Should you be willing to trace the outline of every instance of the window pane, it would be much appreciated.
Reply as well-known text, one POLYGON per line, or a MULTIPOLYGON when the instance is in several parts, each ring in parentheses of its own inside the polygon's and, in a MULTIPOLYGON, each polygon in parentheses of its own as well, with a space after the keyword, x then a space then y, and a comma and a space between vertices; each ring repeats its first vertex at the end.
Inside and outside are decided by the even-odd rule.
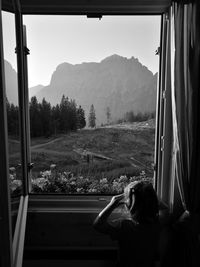
POLYGON ((17 63, 15 50, 16 46, 15 25, 15 19, 13 14, 6 12, 2 12, 3 26, 4 53, 5 79, 6 86, 7 108, 8 134, 9 146, 9 161, 10 183, 11 195, 14 196, 21 194, 22 188, 21 165, 20 143, 19 130, 19 114, 18 95, 17 72, 17 63))
POLYGON ((102 20, 88 19, 84 16, 24 16, 24 22, 27 27, 27 34, 28 46, 31 52, 28 60, 30 109, 31 147, 31 155, 34 166, 32 173, 32 193, 98 194, 112 194, 121 192, 124 186, 131 181, 142 179, 153 181, 153 172, 152 165, 154 158, 155 122, 157 86, 158 57, 154 54, 159 45, 160 23, 160 16, 104 16, 102 20))

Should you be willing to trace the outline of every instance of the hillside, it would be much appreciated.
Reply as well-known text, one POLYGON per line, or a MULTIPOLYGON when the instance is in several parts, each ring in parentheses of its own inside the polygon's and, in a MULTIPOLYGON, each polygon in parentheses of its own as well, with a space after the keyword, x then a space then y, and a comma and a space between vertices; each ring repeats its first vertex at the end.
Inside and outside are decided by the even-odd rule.
POLYGON ((156 93, 157 75, 155 75, 144 66, 137 59, 133 57, 129 59, 117 55, 113 55, 103 60, 99 63, 92 62, 73 65, 68 63, 63 63, 58 66, 52 76, 50 85, 45 87, 36 94, 37 98, 41 101, 44 96, 52 104, 58 104, 63 94, 68 97, 76 100, 77 104, 82 106, 86 112, 86 118, 90 107, 92 103, 96 109, 97 124, 99 125, 106 122, 106 109, 109 105, 111 112, 111 119, 114 120, 122 117, 125 112, 132 110, 136 112, 154 111, 156 103, 156 93))
POLYGON ((15 70, 12 66, 8 61, 4 60, 5 74, 5 78, 6 94, 7 98, 10 103, 14 103, 16 106, 18 103, 18 91, 17 78, 17 74, 15 70))
MULTIPOLYGON (((5 74, 6 95, 7 97, 9 102, 14 104, 17 105, 18 105, 18 91, 17 76, 17 72, 7 60, 4 60, 5 74)), ((44 86, 42 85, 39 85, 29 88, 29 96, 30 98, 38 93, 44 86)))
POLYGON ((39 85, 32 87, 29 88, 29 98, 31 98, 31 97, 36 95, 40 90, 44 88, 44 86, 40 84, 41 85, 39 85))
MULTIPOLYGON (((51 78, 50 84, 47 86, 38 85, 29 89, 29 93, 30 97, 36 95, 39 101, 41 101, 43 97, 53 105, 59 103, 63 94, 68 97, 76 100, 77 105, 81 105, 84 110, 87 118, 91 104, 93 104, 95 108, 97 121, 96 122, 97 126, 107 121, 106 114, 107 107, 110 107, 111 121, 122 118, 127 111, 142 112, 148 112, 155 111, 156 105, 157 74, 154 75, 148 68, 142 65, 137 58, 131 57, 130 59, 117 55, 113 55, 104 59, 98 63, 92 62, 73 65, 68 63, 63 63, 58 65, 51 78)), ((17 72, 12 68, 11 64, 5 61, 6 85, 6 91, 9 102, 17 104, 18 100, 17 89, 17 72)))

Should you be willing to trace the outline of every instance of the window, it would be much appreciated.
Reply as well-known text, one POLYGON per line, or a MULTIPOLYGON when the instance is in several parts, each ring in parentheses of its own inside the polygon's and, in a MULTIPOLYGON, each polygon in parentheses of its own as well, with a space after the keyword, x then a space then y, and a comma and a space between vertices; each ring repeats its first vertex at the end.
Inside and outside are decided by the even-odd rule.
POLYGON ((22 183, 21 160, 21 143, 19 133, 20 129, 19 120, 19 111, 18 94, 17 71, 17 63, 15 51, 16 47, 15 34, 15 19, 13 14, 6 12, 2 12, 3 29, 4 49, 4 55, 5 77, 6 92, 7 104, 6 102, 7 110, 8 133, 9 149, 9 163, 10 185, 11 194, 13 197, 20 195, 22 190, 22 183))
POLYGON ((160 16, 105 16, 101 20, 93 19, 88 19, 84 16, 32 16, 24 15, 23 19, 27 29, 27 43, 31 53, 28 57, 29 101, 31 148, 31 161, 35 164, 31 172, 31 193, 91 194, 110 194, 119 193, 128 182, 140 179, 146 179, 153 181, 153 170, 155 139, 155 126, 158 61, 155 52, 160 42, 160 16))

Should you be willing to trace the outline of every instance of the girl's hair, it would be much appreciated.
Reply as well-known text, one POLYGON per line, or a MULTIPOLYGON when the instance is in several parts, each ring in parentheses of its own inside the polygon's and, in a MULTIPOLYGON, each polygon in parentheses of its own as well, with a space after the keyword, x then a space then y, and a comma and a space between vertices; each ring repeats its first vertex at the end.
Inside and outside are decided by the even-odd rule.
POLYGON ((134 181, 136 182, 131 182, 125 189, 124 191, 125 197, 128 201, 128 208, 132 216, 136 216, 138 222, 152 222, 158 219, 158 210, 159 212, 158 204, 158 200, 157 195, 151 183, 146 182, 142 181, 134 181))

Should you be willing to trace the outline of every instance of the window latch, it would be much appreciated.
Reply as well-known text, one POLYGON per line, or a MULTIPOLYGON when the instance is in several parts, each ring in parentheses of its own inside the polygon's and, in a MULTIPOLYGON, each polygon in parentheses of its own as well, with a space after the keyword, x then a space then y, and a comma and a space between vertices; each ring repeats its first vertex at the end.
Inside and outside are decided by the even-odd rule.
POLYGON ((155 55, 160 55, 160 48, 159 46, 155 52, 155 55))
POLYGON ((34 165, 34 163, 28 163, 28 167, 27 165, 28 169, 28 173, 29 172, 33 169, 34 165))
POLYGON ((154 171, 158 170, 157 169, 157 167, 156 163, 152 163, 151 166, 151 167, 153 170, 154 171))
POLYGON ((30 54, 30 50, 25 46, 24 47, 24 51, 25 55, 29 55, 30 54))

